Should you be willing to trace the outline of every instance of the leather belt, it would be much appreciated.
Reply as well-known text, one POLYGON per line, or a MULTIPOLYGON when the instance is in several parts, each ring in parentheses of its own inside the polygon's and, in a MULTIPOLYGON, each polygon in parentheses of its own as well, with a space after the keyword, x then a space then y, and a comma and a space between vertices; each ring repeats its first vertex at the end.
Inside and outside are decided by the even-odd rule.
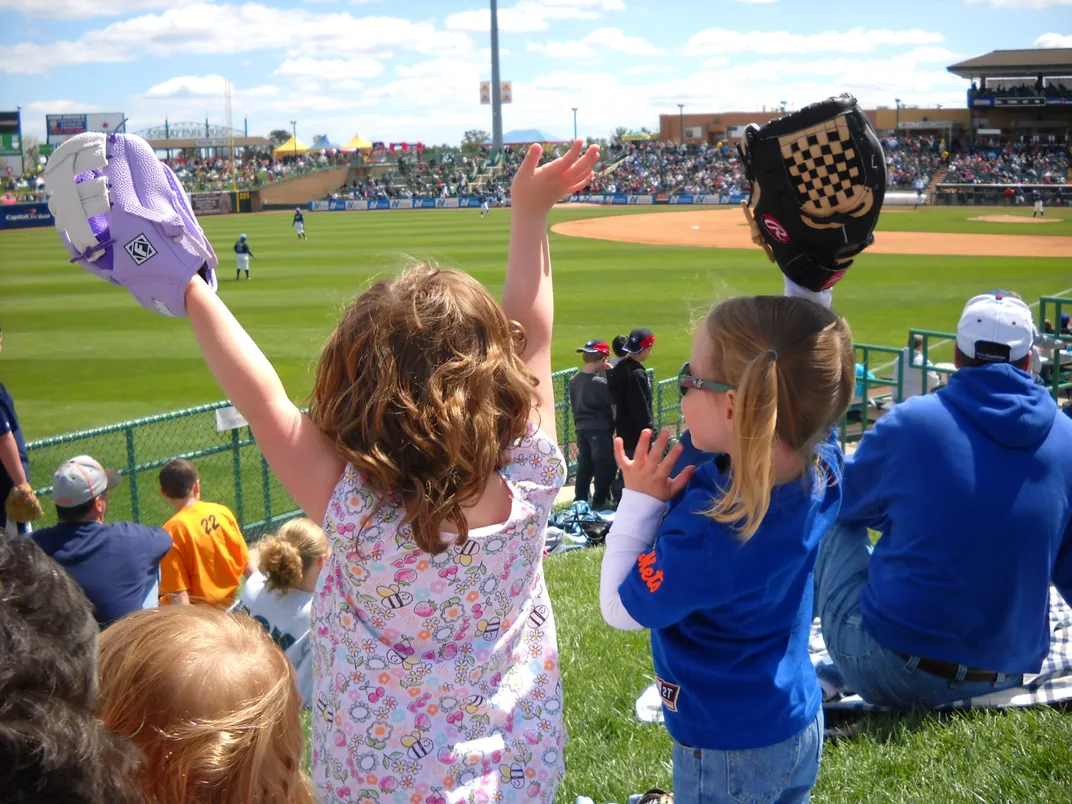
MULTIPOLYGON (((917 665, 918 669, 931 675, 952 680, 956 679, 960 667, 958 664, 924 658, 920 658, 917 665)), ((972 668, 967 670, 964 680, 970 682, 982 682, 993 683, 997 681, 999 673, 972 668)), ((894 651, 895 654, 907 662, 912 658, 909 654, 894 651)))

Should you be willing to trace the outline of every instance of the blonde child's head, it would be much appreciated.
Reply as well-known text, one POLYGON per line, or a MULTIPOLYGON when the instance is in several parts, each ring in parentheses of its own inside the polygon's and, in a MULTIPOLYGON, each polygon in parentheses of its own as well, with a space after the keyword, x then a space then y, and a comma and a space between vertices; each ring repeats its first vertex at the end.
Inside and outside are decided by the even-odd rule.
POLYGON ((736 525, 742 540, 753 536, 767 512, 775 479, 775 451, 780 450, 810 459, 814 448, 847 410, 854 388, 854 348, 850 329, 842 317, 822 305, 803 299, 780 296, 737 297, 714 306, 695 334, 688 374, 716 383, 705 391, 687 392, 681 403, 695 445, 702 450, 729 453, 732 463, 731 485, 708 513, 716 521, 736 525))
POLYGON ((300 768, 304 743, 300 717, 301 700, 293 667, 260 625, 251 619, 209 607, 168 607, 132 613, 103 632, 100 638, 100 693, 94 706, 105 727, 137 744, 145 756, 139 781, 148 804, 236 804, 248 802, 311 802, 310 790, 300 768))
POLYGON ((282 526, 276 535, 268 539, 260 546, 258 563, 260 571, 266 578, 266 587, 271 591, 283 592, 295 588, 312 572, 322 570, 328 551, 326 535, 320 526, 310 519, 302 517, 290 520, 282 526))
POLYGON ((463 510, 479 501, 508 447, 523 435, 535 402, 535 379, 523 364, 524 334, 480 283, 464 273, 421 264, 373 285, 349 306, 324 349, 318 365, 310 411, 311 420, 333 441, 337 453, 364 475, 371 488, 384 495, 393 494, 406 511, 415 542, 424 552, 439 553, 447 547, 440 534, 444 525, 452 525, 460 545, 469 533, 463 510))

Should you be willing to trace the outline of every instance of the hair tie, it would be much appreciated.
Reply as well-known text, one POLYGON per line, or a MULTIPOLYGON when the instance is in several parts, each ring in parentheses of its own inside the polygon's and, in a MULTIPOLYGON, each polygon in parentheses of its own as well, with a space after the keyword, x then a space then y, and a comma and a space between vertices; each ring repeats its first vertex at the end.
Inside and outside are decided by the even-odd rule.
POLYGON ((779 356, 778 352, 774 349, 768 349, 768 354, 770 354, 771 355, 773 360, 776 361, 778 360, 779 356))

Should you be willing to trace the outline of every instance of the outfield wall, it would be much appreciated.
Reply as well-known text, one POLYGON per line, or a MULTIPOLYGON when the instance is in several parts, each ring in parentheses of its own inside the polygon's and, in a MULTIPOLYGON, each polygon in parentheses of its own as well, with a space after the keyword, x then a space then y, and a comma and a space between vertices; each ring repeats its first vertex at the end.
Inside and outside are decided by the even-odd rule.
MULTIPOLYGON (((657 205, 694 206, 738 205, 748 197, 738 190, 731 193, 713 194, 634 195, 628 194, 578 194, 570 197, 567 202, 603 206, 652 206, 657 205)), ((480 197, 456 197, 452 198, 387 199, 365 200, 324 200, 308 202, 307 209, 312 212, 333 211, 362 211, 426 209, 479 209, 482 201, 480 197)), ((919 203, 916 192, 886 192, 884 205, 915 205, 919 203)), ((504 203, 509 207, 509 198, 504 203)), ((922 203, 928 203, 925 196, 922 203)))

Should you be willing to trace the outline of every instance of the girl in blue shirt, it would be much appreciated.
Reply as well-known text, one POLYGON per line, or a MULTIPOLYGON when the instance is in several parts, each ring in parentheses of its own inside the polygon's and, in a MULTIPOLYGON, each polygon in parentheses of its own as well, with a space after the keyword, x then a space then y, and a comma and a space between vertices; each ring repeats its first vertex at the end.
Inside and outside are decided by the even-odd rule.
POLYGON ((673 738, 674 804, 753 801, 806 802, 817 777, 823 730, 821 695, 807 649, 813 605, 813 572, 819 540, 840 509, 842 456, 832 429, 850 405, 855 380, 853 343, 848 324, 827 306, 828 298, 787 284, 787 293, 811 298, 767 296, 734 298, 714 306, 697 332, 682 380, 682 408, 694 448, 711 458, 670 476, 683 446, 666 451, 667 433, 653 440, 645 430, 633 460, 626 458, 619 439, 615 445, 626 488, 608 538, 601 579, 601 606, 605 620, 616 629, 650 628, 653 659, 667 728, 673 738))

